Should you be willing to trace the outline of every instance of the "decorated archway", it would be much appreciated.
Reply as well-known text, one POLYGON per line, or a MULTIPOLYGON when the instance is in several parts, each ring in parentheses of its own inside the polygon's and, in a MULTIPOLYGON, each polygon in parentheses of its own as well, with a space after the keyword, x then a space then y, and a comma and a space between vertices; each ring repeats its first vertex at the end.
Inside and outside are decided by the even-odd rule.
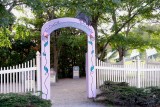
POLYGON ((43 26, 41 30, 41 75, 42 85, 41 83, 42 89, 42 98, 46 99, 50 99, 50 35, 53 31, 58 29, 61 28, 67 27, 71 27, 79 29, 83 31, 87 34, 87 42, 88 50, 86 56, 86 78, 87 90, 87 94, 88 98, 92 98, 96 97, 96 81, 95 64, 95 32, 92 26, 87 25, 86 23, 76 18, 58 18, 60 19, 56 19, 46 22, 43 26))

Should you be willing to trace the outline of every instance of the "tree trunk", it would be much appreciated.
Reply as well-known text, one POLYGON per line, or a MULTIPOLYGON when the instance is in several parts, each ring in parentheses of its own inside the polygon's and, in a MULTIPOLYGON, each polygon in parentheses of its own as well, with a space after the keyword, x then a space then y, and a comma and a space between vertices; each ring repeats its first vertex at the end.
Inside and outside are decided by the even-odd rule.
MULTIPOLYGON (((52 32, 51 35, 51 37, 52 35, 54 39, 53 46, 53 51, 54 59, 53 57, 54 62, 53 60, 54 63, 53 65, 54 69, 55 73, 56 71, 56 80, 58 80, 58 54, 57 41, 57 36, 59 35, 59 31, 55 30, 57 31, 52 32)), ((50 10, 47 10, 48 20, 52 20, 56 18, 56 17, 54 13, 55 10, 53 8, 50 12, 50 10)))
MULTIPOLYGON (((119 61, 122 61, 124 56, 125 56, 125 51, 126 53, 125 48, 126 47, 118 47, 119 57, 119 61)), ((129 34, 130 28, 130 22, 128 22, 127 25, 127 29, 125 33, 126 33, 126 38, 129 34)), ((130 19, 131 15, 131 12, 129 11, 128 16, 130 19)))
POLYGON ((96 16, 92 16, 92 21, 91 25, 92 25, 95 31, 95 54, 97 55, 98 54, 97 47, 97 41, 98 31, 97 26, 98 28, 98 20, 100 15, 99 12, 96 16))
MULTIPOLYGON (((57 41, 57 37, 58 35, 56 30, 54 33, 51 33, 51 37, 52 35, 54 40, 53 43, 53 56, 54 54, 53 58, 54 56, 53 60, 54 64, 53 63, 54 70, 56 73, 57 76, 58 74, 58 54, 57 41)), ((58 79, 56 75, 56 81, 58 79)))
POLYGON ((119 60, 120 61, 122 61, 124 56, 125 56, 125 49, 121 47, 118 47, 119 60))

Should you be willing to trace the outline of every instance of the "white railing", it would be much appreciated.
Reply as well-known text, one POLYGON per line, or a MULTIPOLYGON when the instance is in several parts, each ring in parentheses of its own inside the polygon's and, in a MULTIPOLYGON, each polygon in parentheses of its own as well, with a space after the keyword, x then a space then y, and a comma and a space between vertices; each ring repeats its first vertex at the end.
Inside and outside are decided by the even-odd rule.
POLYGON ((0 70, 0 93, 11 93, 9 92, 16 93, 22 93, 31 92, 35 93, 41 89, 40 82, 40 54, 38 51, 36 54, 36 60, 34 59, 27 62, 25 62, 25 63, 10 67, 1 67, 0 70))
POLYGON ((140 61, 139 58, 134 62, 133 62, 130 64, 116 65, 108 64, 97 59, 96 72, 97 84, 97 88, 105 82, 103 81, 108 81, 106 80, 117 82, 125 82, 129 83, 130 86, 143 87, 156 86, 160 86, 160 65, 148 65, 143 62, 140 61))

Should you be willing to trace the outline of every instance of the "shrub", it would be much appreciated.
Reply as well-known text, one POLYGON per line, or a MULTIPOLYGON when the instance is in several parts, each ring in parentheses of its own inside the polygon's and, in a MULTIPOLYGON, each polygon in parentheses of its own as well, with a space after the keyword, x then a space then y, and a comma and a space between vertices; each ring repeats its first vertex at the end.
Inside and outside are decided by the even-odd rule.
POLYGON ((97 94, 97 98, 99 97, 103 97, 103 100, 114 105, 131 106, 138 106, 153 107, 160 106, 160 89, 157 87, 140 88, 132 87, 128 85, 128 83, 123 82, 117 83, 119 82, 105 81, 103 85, 99 87, 102 92, 98 95, 97 94))
POLYGON ((51 101, 49 100, 45 100, 40 98, 40 97, 29 94, 22 95, 22 94, 9 93, 7 94, 0 94, 0 107, 51 107, 51 101))

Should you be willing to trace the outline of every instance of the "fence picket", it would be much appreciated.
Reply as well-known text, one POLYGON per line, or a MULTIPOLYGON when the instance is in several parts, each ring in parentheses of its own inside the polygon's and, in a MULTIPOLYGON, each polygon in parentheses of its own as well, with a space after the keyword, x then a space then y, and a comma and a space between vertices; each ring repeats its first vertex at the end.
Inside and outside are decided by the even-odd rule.
MULTIPOLYGON (((3 93, 2 86, 2 74, 0 73, 1 83, 0 81, 1 85, 0 84, 1 88, 0 89, 1 89, 0 93, 3 93)), ((2 67, 1 66, 1 71, 0 72, 2 71, 2 67)))
MULTIPOLYGON (((16 94, 19 90, 18 89, 18 72, 14 73, 16 74, 16 83, 15 81, 16 85, 16 94)), ((16 69, 18 69, 18 65, 16 65, 16 69)))
MULTIPOLYGON (((9 73, 7 73, 7 81, 6 90, 8 94, 9 91, 9 73)), ((9 70, 8 66, 7 69, 8 70, 9 70)))
MULTIPOLYGON (((27 90, 28 92, 30 88, 29 87, 29 71, 27 71, 27 90)), ((28 60, 27 64, 28 62, 27 67, 29 67, 29 61, 28 60)))
MULTIPOLYGON (((12 89, 13 87, 13 91, 14 93, 16 89, 15 80, 15 71, 13 74, 13 85, 12 89)), ((13 66, 13 69, 15 69, 15 66, 13 66)))
MULTIPOLYGON (((27 80, 26 75, 27 77, 26 72, 28 71, 25 71, 24 74, 24 83, 25 85, 24 92, 28 91, 27 90, 27 81, 26 83, 27 80)), ((25 61, 25 68, 27 68, 27 63, 25 61)))
MULTIPOLYGON (((33 77, 32 72, 34 71, 30 71, 30 75, 31 79, 30 77, 31 81, 31 85, 30 88, 31 86, 30 91, 32 91, 33 86, 32 88, 33 80, 32 75, 33 77)), ((33 67, 33 63, 31 59, 30 62, 31 65, 29 66, 33 67)))
MULTIPOLYGON (((18 92, 21 92, 21 88, 20 79, 21 81, 20 76, 21 72, 17 73, 18 75, 18 92)), ((18 68, 20 69, 21 67, 20 63, 18 68)))
MULTIPOLYGON (((12 83, 11 85, 12 81, 12 73, 9 73, 10 79, 8 80, 10 80, 9 85, 10 89, 9 87, 9 92, 12 92, 12 83)), ((9 69, 11 70, 12 68, 10 65, 9 69)))
MULTIPOLYGON (((20 82, 21 86, 21 91, 23 94, 24 90, 24 81, 23 83, 24 77, 24 72, 22 70, 21 75, 20 79, 21 78, 20 82)), ((24 68, 24 62, 21 67, 22 67, 23 70, 24 68)))
MULTIPOLYGON (((34 94, 36 89, 34 88, 36 87, 35 80, 36 82, 35 77, 35 70, 33 70, 33 78, 34 82, 33 89, 34 94)), ((35 59, 33 59, 33 67, 35 67, 36 66, 35 59)))
MULTIPOLYGON (((4 74, 3 83, 4 85, 3 88, 4 86, 3 90, 5 94, 6 92, 6 74, 4 72, 3 76, 4 74)), ((5 67, 4 70, 6 70, 5 67)))

